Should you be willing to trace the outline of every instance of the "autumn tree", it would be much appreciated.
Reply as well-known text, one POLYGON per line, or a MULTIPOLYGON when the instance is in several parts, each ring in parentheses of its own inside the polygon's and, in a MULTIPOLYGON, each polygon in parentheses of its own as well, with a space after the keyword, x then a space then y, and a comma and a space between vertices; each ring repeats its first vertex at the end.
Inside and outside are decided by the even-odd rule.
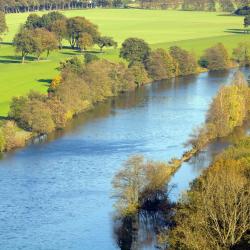
POLYGON ((146 62, 146 67, 149 74, 152 79, 157 80, 168 79, 174 77, 176 74, 177 66, 175 61, 171 55, 163 49, 156 49, 150 53, 148 60, 146 62))
POLYGON ((41 134, 45 134, 51 132, 55 129, 55 125, 53 120, 52 118, 51 111, 45 102, 42 101, 36 98, 34 99, 29 99, 21 112, 21 118, 22 124, 25 124, 25 128, 34 132, 41 134))
POLYGON ((230 60, 228 52, 224 45, 221 43, 219 43, 214 46, 210 48, 207 49, 202 57, 206 62, 206 67, 210 70, 222 70, 227 69, 230 65, 230 60))
POLYGON ((130 216, 136 214, 141 207, 146 201, 146 200, 156 196, 158 191, 166 188, 166 184, 169 179, 173 173, 173 169, 165 164, 158 162, 147 161, 141 156, 133 156, 126 161, 122 169, 116 174, 113 180, 114 195, 117 199, 116 207, 121 215, 126 216, 130 216))
POLYGON ((0 153, 4 151, 5 149, 5 142, 6 144, 5 139, 5 138, 2 130, 0 127, 0 153))
POLYGON ((198 67, 197 62, 195 58, 192 54, 185 50, 177 46, 173 46, 169 48, 169 53, 175 61, 176 63, 176 75, 184 76, 187 75, 195 74, 197 73, 197 69, 198 67))
POLYGON ((35 29, 32 31, 34 42, 34 52, 36 55, 38 60, 40 60, 42 53, 46 52, 48 57, 51 51, 56 50, 58 47, 58 43, 54 33, 48 31, 48 30, 42 28, 40 29, 35 29))
POLYGON ((131 64, 132 64, 136 62, 145 63, 145 62, 148 58, 150 51, 151 50, 149 46, 143 39, 135 38, 127 38, 122 44, 122 46, 120 50, 120 57, 124 58, 126 60, 131 64))
POLYGON ((250 154, 249 142, 240 142, 238 146, 229 148, 226 152, 219 156, 209 169, 204 172, 203 175, 194 182, 190 189, 177 206, 174 219, 175 225, 168 235, 167 239, 168 249, 205 249, 209 250, 218 249, 249 249, 249 244, 245 238, 249 237, 250 223, 250 184, 247 172, 250 168, 248 159, 250 154), (245 241, 244 248, 237 248, 237 245, 241 244, 245 241))
POLYGON ((233 59, 241 66, 249 66, 250 64, 250 43, 245 43, 241 42, 243 43, 239 43, 238 47, 233 50, 233 59))
POLYGON ((86 48, 88 48, 92 46, 93 46, 94 42, 92 36, 88 33, 81 33, 79 39, 78 43, 80 50, 84 51, 88 49, 86 48))
POLYGON ((112 37, 102 36, 97 39, 97 44, 99 47, 101 52, 102 52, 104 47, 117 47, 117 42, 114 41, 112 37))
POLYGON ((90 21, 83 17, 75 17, 67 19, 67 35, 66 35, 71 47, 73 48, 75 47, 79 48, 79 40, 82 33, 87 33, 92 37, 93 41, 96 41, 99 36, 98 27, 90 22, 90 21))
POLYGON ((137 87, 139 87, 145 84, 150 82, 150 78, 147 71, 146 70, 143 64, 138 62, 139 63, 135 63, 130 67, 129 67, 128 71, 131 72, 134 78, 134 82, 135 82, 137 87))
POLYGON ((58 40, 59 44, 59 48, 62 49, 63 45, 62 42, 65 37, 66 37, 67 33, 67 23, 65 19, 60 19, 62 20, 58 20, 54 22, 50 25, 50 31, 52 31, 56 36, 58 40))

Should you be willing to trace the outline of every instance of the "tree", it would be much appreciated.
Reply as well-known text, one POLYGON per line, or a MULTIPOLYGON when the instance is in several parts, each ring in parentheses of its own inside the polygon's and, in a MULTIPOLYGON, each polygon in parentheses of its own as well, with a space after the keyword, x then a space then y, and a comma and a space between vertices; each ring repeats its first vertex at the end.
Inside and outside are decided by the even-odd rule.
POLYGON ((247 15, 244 19, 244 28, 247 28, 250 24, 250 15, 247 15))
POLYGON ((26 21, 24 25, 25 28, 30 29, 42 28, 43 27, 41 17, 39 15, 35 14, 31 13, 33 14, 31 14, 28 16, 26 21))
POLYGON ((250 43, 246 43, 242 42, 243 43, 239 43, 238 47, 233 50, 233 59, 241 66, 249 66, 250 64, 250 43))
POLYGON ((157 80, 168 79, 173 77, 176 75, 176 71, 177 67, 176 63, 170 54, 168 53, 163 49, 155 49, 157 50, 151 52, 147 61, 146 62, 146 67, 149 74, 152 79, 157 80))
POLYGON ((26 124, 26 129, 27 129, 40 134, 46 134, 51 132, 55 129, 55 125, 52 116, 50 108, 48 107, 46 103, 38 99, 30 99, 26 104, 21 112, 21 118, 22 124, 26 124))
MULTIPOLYGON (((227 151, 225 155, 220 156, 206 172, 197 180, 193 184, 190 191, 184 196, 177 208, 175 214, 174 221, 176 225, 170 232, 168 236, 168 249, 205 249, 209 250, 218 249, 237 249, 237 244, 244 240, 244 236, 249 235, 250 225, 250 193, 249 178, 246 174, 246 170, 249 169, 249 164, 245 157, 249 157, 249 141, 248 146, 237 149, 231 148, 227 151)), ((247 247, 241 249, 249 249, 249 242, 247 247)))
POLYGON ((81 33, 81 35, 80 35, 78 43, 79 47, 82 51, 87 50, 87 48, 93 46, 94 41, 93 40, 92 36, 88 33, 81 33))
POLYGON ((5 15, 5 13, 0 11, 0 40, 1 42, 1 37, 2 33, 4 33, 7 29, 7 25, 5 15))
POLYGON ((123 42, 122 47, 120 51, 120 57, 124 58, 126 60, 130 63, 130 65, 136 62, 145 63, 145 62, 148 58, 150 51, 151 50, 149 46, 143 39, 133 38, 128 38, 123 42))
POLYGON ((24 28, 21 28, 21 29, 15 36, 13 40, 13 45, 18 53, 20 52, 22 57, 22 63, 26 62, 25 61, 25 57, 29 54, 31 54, 35 52, 35 44, 33 34, 33 32, 24 28))
POLYGON ((176 75, 184 76, 187 75, 196 74, 198 66, 195 58, 192 54, 185 50, 180 48, 177 46, 172 46, 171 48, 170 46, 169 52, 172 57, 176 62, 176 75))
POLYGON ((32 31, 34 42, 34 52, 37 56, 37 59, 40 60, 40 57, 42 53, 47 52, 47 58, 52 50, 56 50, 58 47, 58 43, 54 33, 50 32, 47 30, 43 28, 40 29, 35 29, 32 31))
POLYGON ((207 68, 210 70, 222 70, 227 69, 230 65, 230 60, 229 55, 227 50, 222 43, 219 43, 214 46, 210 48, 207 49, 202 57, 207 63, 207 68))
POLYGON ((97 41, 96 40, 99 36, 98 27, 90 22, 90 21, 83 17, 75 17, 67 19, 67 38, 72 48, 76 47, 79 48, 79 44, 78 44, 80 36, 83 33, 87 33, 92 36, 93 41, 97 41))
POLYGON ((159 162, 147 161, 141 156, 133 156, 126 161, 122 168, 115 176, 113 180, 114 195, 117 199, 116 207, 121 215, 126 216, 132 216, 137 213, 140 209, 146 202, 150 198, 156 199, 159 191, 165 190, 167 181, 169 180, 174 171, 171 167, 163 163, 159 162))
POLYGON ((68 119, 67 115, 67 111, 65 106, 57 97, 53 97, 53 98, 48 99, 46 103, 48 106, 51 112, 52 119, 55 125, 55 128, 59 129, 64 128, 66 124, 68 119))
POLYGON ((58 40, 59 44, 59 48, 62 49, 62 42, 64 37, 66 37, 67 33, 67 23, 65 19, 61 19, 63 20, 57 20, 51 24, 50 29, 56 36, 58 40))
POLYGON ((103 37, 99 37, 97 40, 97 44, 99 47, 101 52, 102 52, 104 47, 117 47, 117 42, 114 41, 112 37, 102 36, 103 37))
POLYGON ((134 82, 136 83, 137 87, 141 87, 140 86, 150 82, 150 79, 146 70, 143 64, 139 63, 135 63, 127 70, 131 72, 134 78, 134 82))

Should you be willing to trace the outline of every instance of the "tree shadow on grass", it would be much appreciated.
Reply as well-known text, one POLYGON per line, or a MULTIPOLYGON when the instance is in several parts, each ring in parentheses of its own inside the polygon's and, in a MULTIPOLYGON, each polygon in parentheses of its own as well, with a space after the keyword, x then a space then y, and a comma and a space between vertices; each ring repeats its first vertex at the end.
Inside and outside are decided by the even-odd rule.
MULTIPOLYGON (((22 63, 22 57, 20 56, 0 56, 0 63, 7 64, 9 64, 14 63, 12 64, 18 63, 22 63)), ((31 56, 27 56, 25 59, 25 62, 31 62, 36 60, 36 58, 31 56)))
POLYGON ((40 80, 36 80, 40 83, 44 83, 43 86, 48 87, 50 86, 52 79, 38 79, 40 80))
POLYGON ((250 30, 240 29, 228 29, 224 32, 228 33, 239 34, 250 34, 250 30))

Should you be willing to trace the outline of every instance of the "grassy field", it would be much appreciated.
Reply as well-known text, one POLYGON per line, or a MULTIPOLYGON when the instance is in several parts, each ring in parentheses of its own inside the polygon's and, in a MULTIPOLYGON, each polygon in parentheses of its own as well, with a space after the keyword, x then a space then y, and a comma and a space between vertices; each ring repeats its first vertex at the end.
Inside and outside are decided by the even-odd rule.
MULTIPOLYGON (((178 45, 194 52, 197 56, 201 55, 204 49, 218 42, 223 42, 230 50, 234 47, 241 41, 250 41, 250 35, 233 33, 230 30, 242 29, 243 17, 238 17, 223 15, 223 13, 199 12, 189 12, 152 10, 98 9, 88 10, 83 10, 65 11, 64 14, 69 17, 76 16, 84 16, 99 26, 100 31, 104 35, 112 36, 120 44, 128 37, 137 37, 145 39, 153 48, 161 47, 166 49, 171 45, 178 45)), ((8 111, 8 105, 12 96, 22 95, 33 89, 45 92, 47 88, 49 80, 54 77, 58 73, 56 69, 60 61, 78 53, 70 50, 66 50, 52 53, 48 61, 36 62, 32 57, 28 63, 21 65, 11 45, 4 44, 0 46, 0 115, 6 115, 8 111)), ((25 22, 28 14, 8 14, 7 19, 9 30, 5 36, 3 42, 7 43, 11 42, 20 25, 25 22)), ((108 59, 118 61, 118 50, 105 50, 107 52, 101 56, 108 59)))

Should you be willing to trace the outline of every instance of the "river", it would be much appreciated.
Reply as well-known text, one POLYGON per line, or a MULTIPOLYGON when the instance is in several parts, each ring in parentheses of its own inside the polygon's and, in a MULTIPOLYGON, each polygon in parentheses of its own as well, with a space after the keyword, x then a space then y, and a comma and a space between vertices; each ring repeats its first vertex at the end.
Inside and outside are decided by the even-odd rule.
MULTIPOLYGON (((151 159, 166 161, 174 157, 180 157, 186 149, 183 144, 187 141, 193 129, 203 122, 210 102, 221 85, 229 82, 234 70, 228 72, 206 73, 195 76, 174 79, 151 84, 98 105, 95 109, 77 118, 70 123, 65 130, 50 135, 46 141, 6 154, 0 162, 0 248, 5 250, 26 249, 32 250, 43 249, 49 250, 66 249, 107 250, 118 249, 114 238, 112 218, 113 206, 111 179, 124 162, 131 154, 142 154, 151 159)), ((202 168, 207 166, 210 158, 218 149, 221 145, 214 144, 197 159, 183 165, 172 179, 171 184, 174 188, 170 195, 172 200, 178 199, 180 193, 188 188, 189 182, 198 176, 202 168)), ((246 75, 250 72, 244 68, 246 75)))

